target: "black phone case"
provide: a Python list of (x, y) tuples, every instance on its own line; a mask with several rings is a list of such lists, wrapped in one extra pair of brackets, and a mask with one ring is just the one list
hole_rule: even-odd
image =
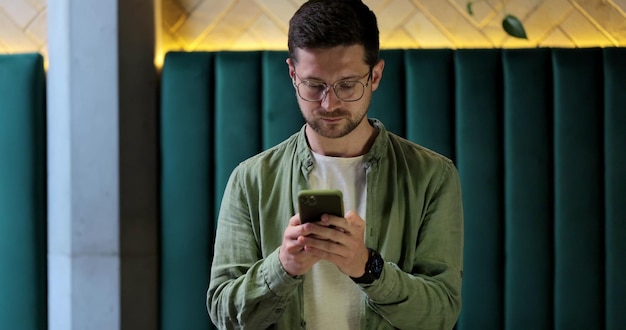
[(339, 190), (302, 190), (298, 196), (298, 202), (300, 218), (301, 222), (303, 223), (315, 221), (319, 221), (323, 214), (329, 214), (344, 217), (342, 192)]

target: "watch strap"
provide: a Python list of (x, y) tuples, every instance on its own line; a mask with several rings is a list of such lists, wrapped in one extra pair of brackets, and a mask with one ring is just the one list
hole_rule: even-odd
[(365, 268), (365, 272), (362, 276), (357, 278), (351, 277), (354, 282), (358, 284), (371, 284), (376, 280), (380, 278), (383, 268), (384, 262), (380, 254), (376, 251), (368, 247), (368, 253), (369, 253)]

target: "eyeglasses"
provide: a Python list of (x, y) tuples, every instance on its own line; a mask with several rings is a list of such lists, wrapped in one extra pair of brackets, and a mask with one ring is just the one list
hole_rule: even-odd
[[(329, 92), (330, 88), (334, 90), (335, 94), (341, 101), (348, 102), (352, 102), (360, 100), (363, 97), (365, 89), (368, 85), (371, 78), (371, 69), (369, 72), (361, 77), (357, 80), (344, 80), (335, 82), (332, 86), (320, 81), (303, 79), (299, 77), (294, 70), (294, 74), (300, 79), (300, 83), (296, 84), (294, 79), (293, 85), (296, 89), (298, 94), (303, 100), (311, 102), (318, 102), (324, 99)], [(360, 80), (366, 77), (367, 75), (367, 80), (364, 85)]]

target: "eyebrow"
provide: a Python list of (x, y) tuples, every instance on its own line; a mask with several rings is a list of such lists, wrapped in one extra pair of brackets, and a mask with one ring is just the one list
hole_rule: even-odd
[(355, 81), (365, 77), (365, 75), (361, 76), (358, 76), (358, 73), (357, 75), (347, 76), (339, 79), (334, 82), (330, 83), (325, 82), (324, 80), (316, 77), (304, 77), (298, 76), (303, 80), (320, 82), (328, 85), (332, 85), (338, 82), (350, 80), (348, 81)]

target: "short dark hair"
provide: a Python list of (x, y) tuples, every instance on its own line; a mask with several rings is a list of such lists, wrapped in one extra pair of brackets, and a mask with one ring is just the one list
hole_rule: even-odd
[(304, 49), (317, 48), (329, 48), (340, 46), (363, 45), (365, 52), (364, 62), (371, 68), (378, 62), (379, 50), (379, 33), (376, 16), (361, 0), (309, 0), (299, 8), (289, 22), (288, 43), (289, 55), (292, 60), (297, 62), (295, 51), (298, 48)]

